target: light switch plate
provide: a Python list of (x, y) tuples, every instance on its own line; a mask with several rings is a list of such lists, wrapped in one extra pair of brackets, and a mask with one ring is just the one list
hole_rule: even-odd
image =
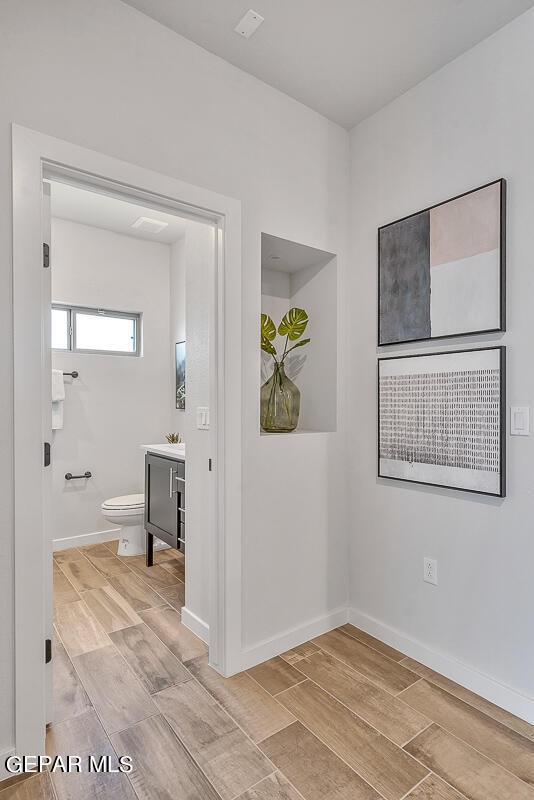
[(510, 407), (510, 434), (516, 436), (528, 436), (530, 432), (529, 429), (529, 407)]
[(209, 430), (210, 424), (209, 411), (209, 407), (197, 407), (196, 413), (197, 419), (197, 429), (204, 430)]

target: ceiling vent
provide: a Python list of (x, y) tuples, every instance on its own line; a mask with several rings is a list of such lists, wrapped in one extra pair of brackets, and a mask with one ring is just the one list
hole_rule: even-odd
[(264, 18), (257, 12), (251, 9), (250, 8), (238, 23), (234, 29), (235, 32), (247, 39), (251, 37), (255, 32), (264, 20)]
[(130, 227), (142, 232), (147, 233), (158, 234), (168, 226), (169, 223), (146, 217), (139, 217)]

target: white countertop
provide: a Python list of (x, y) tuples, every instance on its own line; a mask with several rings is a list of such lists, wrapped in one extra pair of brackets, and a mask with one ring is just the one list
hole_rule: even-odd
[(185, 444), (175, 444), (161, 443), (163, 444), (145, 445), (141, 445), (141, 449), (147, 452), (153, 453), (157, 455), (161, 455), (176, 460), (185, 461)]

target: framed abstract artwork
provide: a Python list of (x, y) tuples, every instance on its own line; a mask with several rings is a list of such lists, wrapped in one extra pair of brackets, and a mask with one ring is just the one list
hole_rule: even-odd
[(431, 354), (379, 358), (378, 363), (378, 476), (505, 497), (505, 346)]
[(501, 179), (384, 226), (378, 230), (378, 344), (383, 345), (479, 333), (505, 330), (505, 227), (506, 181)]
[(175, 348), (176, 378), (176, 408), (183, 410), (185, 409), (185, 341), (176, 343)]

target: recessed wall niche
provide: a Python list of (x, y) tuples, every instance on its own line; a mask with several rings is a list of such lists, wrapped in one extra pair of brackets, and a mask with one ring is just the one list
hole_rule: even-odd
[[(337, 426), (337, 258), (335, 254), (268, 234), (261, 233), (261, 312), (269, 315), (277, 326), (290, 308), (297, 307), (305, 309), (310, 317), (305, 336), (312, 339), (307, 346), (295, 350), (286, 360), (286, 372), (298, 387), (301, 393), (300, 417), (297, 429), (291, 434), (335, 431)], [(261, 352), (261, 385), (272, 375), (272, 357)], [(277, 335), (274, 345), (280, 354), (283, 350), (283, 339)], [(271, 433), (267, 434), (261, 431), (262, 435), (279, 436), (284, 434)]]

